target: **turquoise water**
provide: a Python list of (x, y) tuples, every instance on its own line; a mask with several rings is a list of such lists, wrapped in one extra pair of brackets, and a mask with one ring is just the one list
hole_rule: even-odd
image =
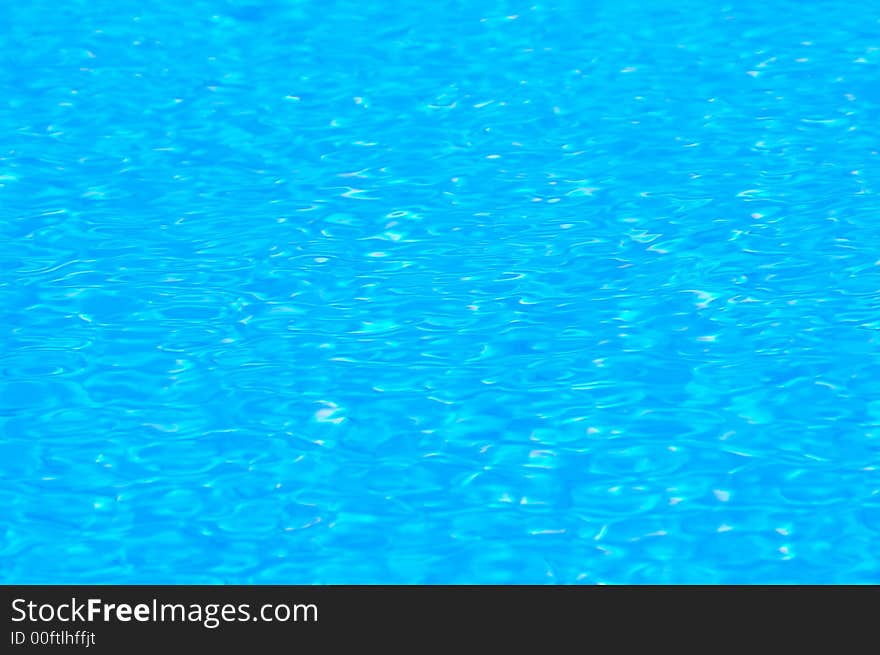
[(38, 0), (0, 8), (0, 581), (102, 583), (807, 583), (880, 581), (880, 84), (880, 21), (872, 3), (706, 2), (386, 2), (246, 0), (146, 3)]

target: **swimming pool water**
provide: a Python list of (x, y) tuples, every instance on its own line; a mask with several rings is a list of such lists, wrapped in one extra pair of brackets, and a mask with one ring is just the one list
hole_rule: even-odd
[(36, 0), (0, 8), (0, 581), (22, 583), (798, 583), (880, 581), (880, 21), (871, 3), (687, 0), (396, 2), (249, 0), (162, 2)]

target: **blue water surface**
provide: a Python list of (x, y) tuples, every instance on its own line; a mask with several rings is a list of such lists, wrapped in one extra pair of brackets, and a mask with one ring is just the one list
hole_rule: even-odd
[(880, 583), (880, 16), (874, 3), (682, 0), (417, 1), (291, 0), (30, 0), (0, 7), (0, 582), (22, 583)]

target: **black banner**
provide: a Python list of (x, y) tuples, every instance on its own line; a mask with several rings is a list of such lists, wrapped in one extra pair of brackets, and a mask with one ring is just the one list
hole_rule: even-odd
[(494, 646), (547, 646), (551, 643), (593, 643), (597, 638), (610, 639), (620, 645), (636, 640), (648, 645), (680, 644), (708, 631), (721, 641), (708, 649), (735, 639), (764, 639), (773, 634), (787, 641), (826, 629), (843, 639), (872, 627), (880, 594), (877, 587), (706, 587), (350, 586), (1, 586), (6, 624), (2, 653), (63, 648), (93, 652), (168, 651), (259, 648), (259, 652), (290, 651), (307, 646), (330, 652), (355, 645), (360, 649), (396, 645), (422, 650), (432, 645), (461, 646), (464, 653), (479, 640)]

